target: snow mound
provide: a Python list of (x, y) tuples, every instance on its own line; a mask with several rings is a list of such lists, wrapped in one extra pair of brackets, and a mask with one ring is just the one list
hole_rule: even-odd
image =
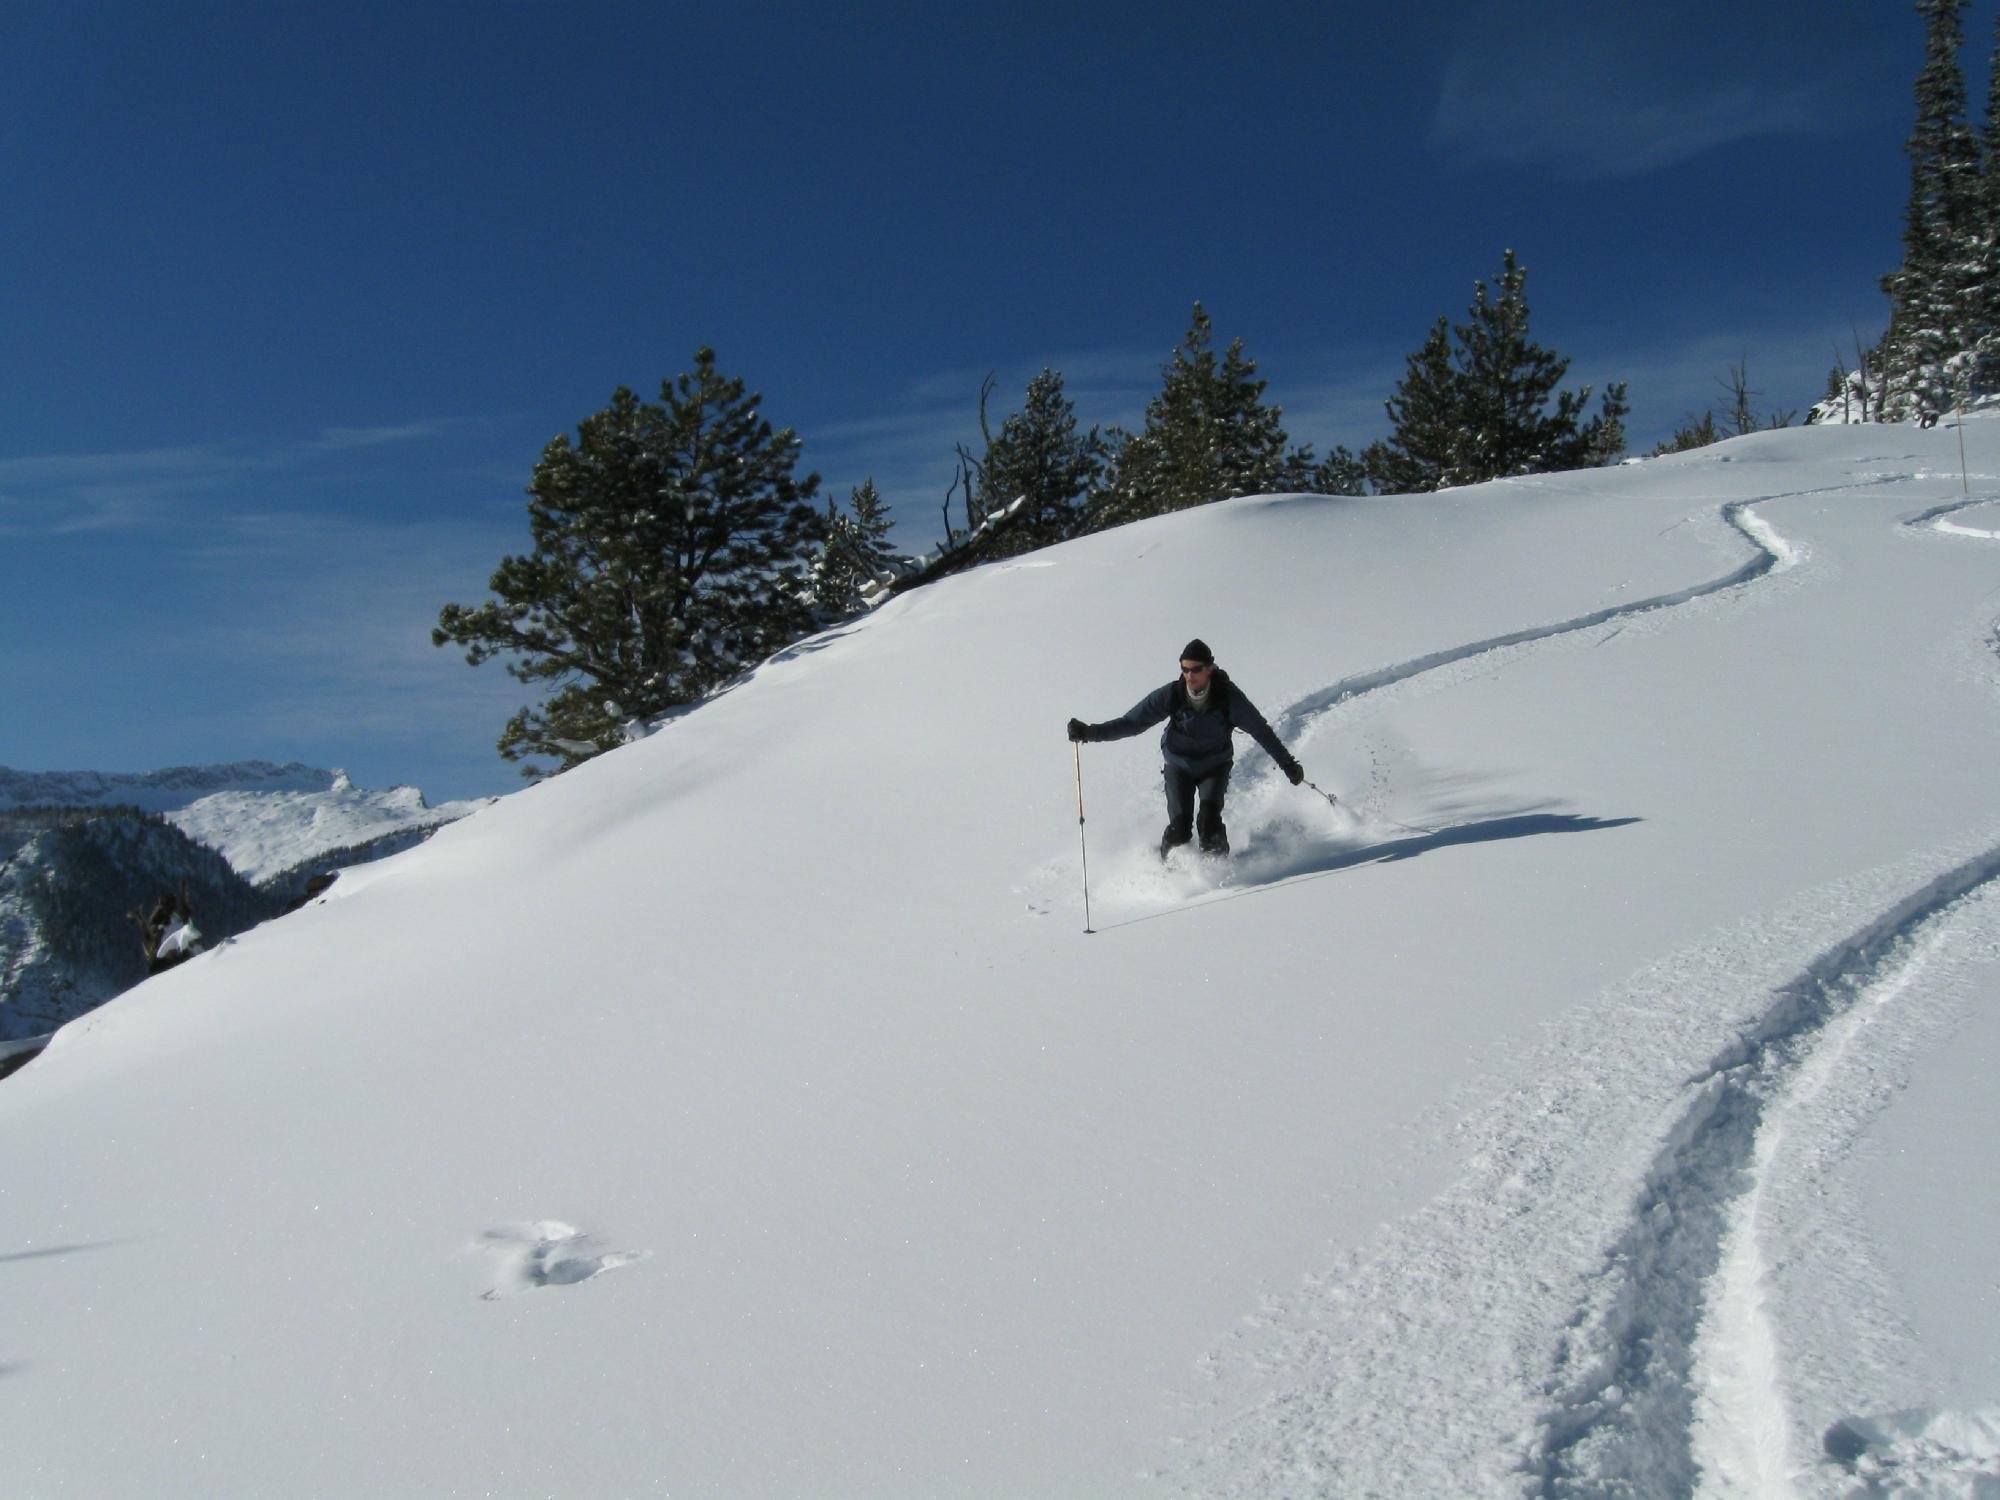
[(609, 1271), (647, 1258), (647, 1252), (604, 1250), (596, 1237), (563, 1221), (548, 1220), (502, 1226), (485, 1232), (475, 1249), (487, 1252), (496, 1262), (497, 1275), (491, 1287), (481, 1294), (484, 1300), (494, 1300), (542, 1288), (575, 1285)]
[(1846, 1492), (1850, 1500), (1893, 1496), (1905, 1500), (1996, 1500), (2000, 1495), (2000, 1407), (1969, 1411), (1919, 1409), (1872, 1417), (1849, 1417), (1837, 1423), (1826, 1433), (1825, 1452), (1855, 1477), (1859, 1484)]

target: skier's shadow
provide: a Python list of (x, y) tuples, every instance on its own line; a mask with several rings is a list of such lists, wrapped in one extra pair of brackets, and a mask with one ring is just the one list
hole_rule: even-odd
[(1401, 861), (1449, 847), (1556, 834), (1592, 832), (1629, 826), (1644, 821), (1636, 817), (1606, 819), (1570, 814), (1536, 813), (1502, 816), (1456, 824), (1431, 832), (1419, 832), (1358, 846), (1331, 846), (1309, 851), (1266, 868), (1252, 865), (1236, 888), (1159, 911), (1103, 925), (1097, 930), (1106, 931), (1260, 893), (1271, 888), (1322, 877), (1366, 865)]
[(1447, 847), (1553, 834), (1590, 832), (1629, 826), (1643, 821), (1636, 817), (1605, 819), (1573, 814), (1536, 813), (1511, 815), (1452, 825), (1433, 832), (1414, 832), (1406, 836), (1347, 850), (1333, 849), (1287, 866), (1284, 871), (1258, 883), (1264, 884), (1335, 872), (1367, 864), (1399, 861)]

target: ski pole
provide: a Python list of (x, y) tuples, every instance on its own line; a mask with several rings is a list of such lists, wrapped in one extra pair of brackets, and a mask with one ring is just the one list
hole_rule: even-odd
[(1085, 821), (1080, 756), (1080, 743), (1072, 742), (1075, 758), (1080, 850), (1082, 854), (1083, 891), (1086, 921), (1085, 931), (1087, 935), (1093, 932), (1091, 924), (1088, 881), (1087, 844), (1084, 832)]
[[(1429, 836), (1434, 836), (1441, 830), (1410, 825), (1376, 813), (1378, 820), (1404, 830)], [(1331, 805), (1336, 807), (1340, 806), (1335, 795), (1317, 787), (1315, 783), (1306, 780), (1304, 784), (1321, 796)]]

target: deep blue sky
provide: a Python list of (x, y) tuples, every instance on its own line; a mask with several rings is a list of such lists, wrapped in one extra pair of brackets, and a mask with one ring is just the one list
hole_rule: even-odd
[[(1669, 7), (1574, 3), (913, 5), (100, 4), (7, 0), (0, 33), (0, 765), (121, 771), (253, 757), (343, 765), (365, 786), (412, 780), (437, 799), (517, 785), (491, 743), (524, 690), (427, 640), (440, 603), (477, 600), (498, 557), (528, 545), (521, 491), (540, 447), (628, 385), (649, 396), (704, 343), (757, 390), (835, 496), (874, 475), (913, 548), (934, 540), (954, 443), (975, 437), (978, 382), (997, 373), (996, 422), (1043, 365), (1061, 369), (1086, 421), (1135, 424), (1196, 299), (1257, 360), (1295, 440), (1359, 445), (1386, 430), (1380, 404), (1433, 319), (1458, 314), (1510, 246), (1527, 266), (1536, 335), (1573, 358), (1572, 384), (1629, 380), (1637, 450), (1720, 396), (1716, 379), (1744, 357), (1769, 406), (1804, 408), (1843, 347), (1884, 320), (1877, 278), (1896, 262), (1920, 21), (1898, 0), (1687, 0)], [(1995, 4), (1969, 11), (1969, 82), (1981, 101)]]

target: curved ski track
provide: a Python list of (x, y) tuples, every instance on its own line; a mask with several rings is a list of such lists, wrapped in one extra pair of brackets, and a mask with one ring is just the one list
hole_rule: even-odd
[(1966, 498), (1930, 509), (1907, 519), (1904, 524), (1912, 529), (1926, 527), (1942, 534), (1990, 540), (2000, 539), (2000, 532), (1957, 525), (1950, 522), (1949, 517), (1968, 510), (1984, 509), (1999, 503), (1991, 495)]
[[(1254, 1370), (1268, 1394), (1230, 1414), (1190, 1401), (1207, 1425), (1173, 1478), (1200, 1495), (1326, 1494), (1346, 1497), (1494, 1493), (1547, 1497), (1691, 1495), (1701, 1474), (1693, 1451), (1699, 1379), (1696, 1345), (1739, 1210), (1758, 1190), (1760, 1126), (1783, 1108), (1831, 1027), (1869, 993), (1893, 992), (1955, 911), (2000, 877), (2000, 844), (1923, 883), (1769, 993), (1770, 1005), (1686, 1083), (1653, 1157), (1614, 1179), (1639, 1185), (1626, 1201), (1601, 1204), (1603, 1253), (1582, 1281), (1536, 1209), (1557, 1183), (1603, 1179), (1603, 1161), (1632, 1149), (1591, 1113), (1617, 1077), (1548, 1077), (1500, 1101), (1462, 1130), (1478, 1149), (1462, 1184), (1288, 1297), (1273, 1297), (1207, 1365), (1213, 1374), (1228, 1362)], [(1796, 565), (1804, 555), (1753, 512), (1756, 505), (1908, 481), (1898, 474), (1727, 503), (1721, 514), (1758, 552), (1740, 568), (1704, 584), (1443, 650), (1344, 679), (1283, 709), (1276, 722), (1288, 740), (1340, 705), (1455, 664), (1711, 597)], [(1669, 960), (1635, 981), (1620, 1010), (1645, 1009), (1641, 994), (1685, 982), (1688, 969), (1742, 969), (1741, 955), (1711, 952)], [(1552, 1315), (1481, 1329), (1476, 1310), (1500, 1307), (1525, 1279), (1530, 1299)], [(1905, 520), (1966, 536), (1998, 535), (1936, 525), (1955, 512), (1995, 503), (1989, 496), (1944, 505)], [(1658, 1062), (1674, 1022), (1623, 1062), (1637, 1075)], [(1775, 1351), (1752, 1347), (1749, 1362), (1775, 1386)], [(1397, 1364), (1411, 1366), (1417, 1390), (1396, 1391)], [(1803, 910), (1776, 925), (1809, 927)], [(1481, 1427), (1471, 1406), (1501, 1422)], [(1495, 1430), (1514, 1434), (1495, 1450)]]
[(1734, 501), (1722, 506), (1722, 518), (1752, 544), (1756, 554), (1742, 566), (1721, 577), (1680, 590), (1606, 608), (1560, 621), (1489, 637), (1348, 677), (1285, 707), (1274, 724), (1283, 739), (1305, 731), (1327, 711), (1349, 701), (1465, 661), (1514, 647), (1541, 643), (1620, 620), (1661, 611), (1734, 589), (1795, 565), (1801, 554), (1754, 513), (1753, 506), (1810, 494), (1869, 487), (1863, 484)]
[(1709, 1310), (1705, 1290), (1723, 1262), (1732, 1206), (1756, 1189), (1760, 1175), (1757, 1147), (1761, 1126), (1784, 1107), (1829, 1028), (1869, 993), (1893, 988), (1949, 911), (2000, 875), (2000, 848), (1995, 846), (1930, 881), (1821, 956), (1776, 993), (1764, 1014), (1682, 1087), (1686, 1103), (1630, 1206), (1630, 1224), (1604, 1257), (1587, 1298), (1562, 1340), (1530, 1465), (1535, 1495), (1690, 1494), (1699, 1475), (1693, 1456), (1696, 1337)]

